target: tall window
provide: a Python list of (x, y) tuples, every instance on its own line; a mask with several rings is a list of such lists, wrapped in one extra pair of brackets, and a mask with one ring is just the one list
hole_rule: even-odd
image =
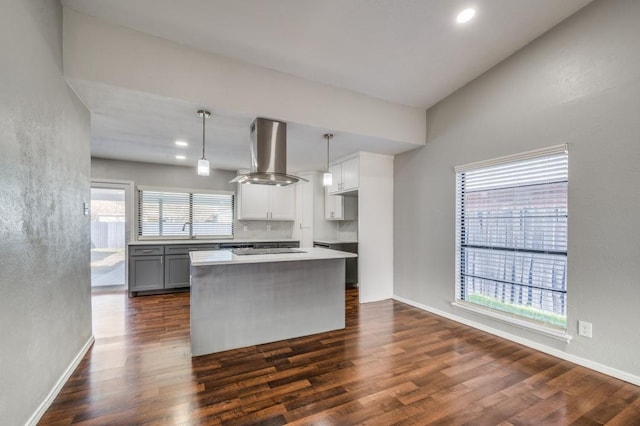
[(156, 188), (138, 186), (138, 236), (142, 238), (156, 238), (160, 237), (181, 238), (220, 238), (233, 236), (233, 193), (220, 191), (202, 191), (192, 192), (188, 190)]
[(568, 158), (565, 145), (486, 162), (456, 167), (457, 194), (456, 201), (456, 299), (506, 313), (566, 329), (567, 259), (567, 220)]

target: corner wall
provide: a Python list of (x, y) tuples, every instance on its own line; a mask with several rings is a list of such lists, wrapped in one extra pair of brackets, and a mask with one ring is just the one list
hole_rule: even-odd
[[(640, 331), (638, 327), (640, 299), (640, 229), (638, 225), (640, 166), (640, 51), (636, 43), (640, 38), (640, 2), (629, 0), (603, 0), (594, 2), (511, 57), (427, 111), (427, 145), (395, 158), (394, 283), (395, 295), (452, 317), (472, 322), (553, 350), (569, 358), (585, 360), (628, 380), (640, 383)], [(568, 344), (452, 307), (454, 297), (455, 227), (455, 181), (454, 166), (554, 145), (569, 143), (568, 332), (574, 339)], [(577, 320), (593, 322), (593, 339), (577, 336)]]
[(50, 394), (69, 371), (92, 337), (89, 260), (90, 245), (88, 216), (83, 215), (83, 201), (89, 201), (90, 145), (89, 113), (62, 79), (62, 12), (60, 3), (48, 0), (7, 0), (0, 5), (0, 50), (2, 54), (0, 73), (0, 363), (0, 422), (4, 425), (18, 425), (37, 420), (37, 414)]

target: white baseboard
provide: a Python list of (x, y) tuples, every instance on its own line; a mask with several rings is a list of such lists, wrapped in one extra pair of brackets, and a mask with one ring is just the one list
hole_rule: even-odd
[(93, 334), (84, 345), (55, 384), (49, 393), (41, 403), (25, 424), (25, 426), (35, 426), (53, 402), (69, 378), (75, 370), (95, 341)]
[(394, 294), (393, 299), (406, 304), (434, 314), (463, 324), (509, 340), (514, 342), (565, 360), (630, 383), (635, 385), (640, 386), (640, 377), (605, 365), (558, 350), (528, 339), (508, 333), (468, 319), (418, 303)]

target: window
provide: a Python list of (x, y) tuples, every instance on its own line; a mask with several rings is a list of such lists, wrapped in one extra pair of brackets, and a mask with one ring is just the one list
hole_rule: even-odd
[(456, 300), (461, 301), (566, 329), (567, 263), (567, 222), (568, 156), (565, 145), (486, 162), (456, 167)]
[(233, 193), (220, 191), (203, 191), (193, 192), (189, 190), (145, 187), (138, 186), (138, 235), (141, 239), (162, 237), (177, 238), (207, 237), (212, 238), (233, 237)]

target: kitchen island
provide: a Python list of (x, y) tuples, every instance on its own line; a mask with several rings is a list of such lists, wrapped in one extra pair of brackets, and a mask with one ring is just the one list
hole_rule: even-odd
[(235, 252), (228, 250), (190, 252), (191, 268), (191, 340), (192, 356), (201, 355), (339, 329), (345, 326), (344, 276), (345, 272), (345, 259), (358, 256), (352, 253), (318, 248), (302, 248), (299, 252), (258, 254), (245, 251)]

